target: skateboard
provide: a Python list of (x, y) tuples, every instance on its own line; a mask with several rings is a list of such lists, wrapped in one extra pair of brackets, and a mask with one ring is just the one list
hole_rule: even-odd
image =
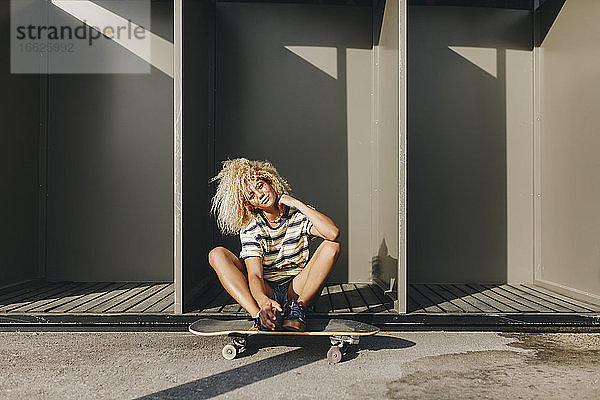
[(331, 347), (327, 353), (327, 359), (331, 365), (338, 363), (342, 358), (349, 346), (358, 344), (361, 337), (373, 335), (379, 332), (379, 328), (374, 326), (356, 321), (341, 319), (308, 319), (307, 330), (302, 332), (292, 331), (261, 331), (252, 329), (252, 320), (229, 320), (207, 317), (190, 324), (189, 331), (194, 334), (201, 336), (217, 336), (226, 335), (232, 338), (232, 344), (225, 345), (222, 350), (222, 355), (225, 359), (232, 360), (239, 354), (245, 351), (248, 337), (256, 335), (277, 336), (329, 336)]

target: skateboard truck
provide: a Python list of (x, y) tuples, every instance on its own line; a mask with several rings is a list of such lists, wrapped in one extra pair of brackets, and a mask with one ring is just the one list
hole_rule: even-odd
[(234, 333), (228, 335), (232, 338), (233, 344), (229, 344), (224, 346), (222, 350), (222, 354), (225, 359), (230, 360), (236, 358), (238, 354), (242, 353), (246, 350), (247, 336), (249, 335), (239, 334), (232, 334)]
[(338, 364), (350, 346), (358, 344), (361, 337), (374, 335), (379, 332), (379, 328), (358, 321), (330, 318), (320, 318), (310, 319), (309, 330), (300, 332), (292, 331), (260, 331), (249, 327), (249, 321), (241, 319), (233, 320), (208, 317), (199, 319), (188, 327), (191, 333), (201, 336), (228, 336), (233, 340), (222, 348), (222, 356), (229, 361), (235, 358), (246, 350), (247, 342), (251, 336), (257, 335), (276, 336), (324, 336), (330, 339), (331, 347), (327, 353), (327, 359), (330, 364)]
[[(330, 364), (335, 364), (339, 363), (350, 345), (355, 345), (359, 343), (361, 337), (355, 336), (333, 335), (330, 338), (331, 347), (327, 353), (327, 359)], [(228, 334), (232, 339), (232, 344), (225, 345), (222, 350), (222, 356), (229, 361), (235, 358), (246, 350), (247, 339), (248, 335), (240, 334)]]
[(330, 364), (335, 364), (341, 361), (343, 354), (345, 354), (349, 346), (352, 345), (358, 344), (361, 338), (357, 336), (346, 336), (334, 335), (330, 337), (331, 347), (327, 353), (327, 359)]

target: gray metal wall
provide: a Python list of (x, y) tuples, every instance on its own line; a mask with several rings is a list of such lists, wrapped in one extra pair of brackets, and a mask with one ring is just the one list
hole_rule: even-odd
[[(341, 240), (344, 251), (330, 280), (345, 282), (349, 279), (348, 266), (349, 185), (348, 132), (346, 65), (346, 52), (348, 48), (371, 49), (372, 40), (371, 7), (365, 7), (280, 4), (236, 3), (217, 3), (217, 52), (216, 67), (217, 75), (215, 161), (219, 168), (221, 160), (242, 156), (252, 159), (267, 159), (273, 162), (281, 173), (291, 184), (297, 197), (332, 217), (341, 228)], [(337, 80), (289, 51), (283, 46), (311, 46), (332, 47), (337, 49)], [(217, 238), (216, 243), (224, 243), (235, 251), (239, 251), (239, 238)], [(364, 258), (366, 276), (370, 272), (369, 253)], [(370, 119), (370, 109), (365, 109), (365, 118)]]
[(398, 284), (400, 301), (405, 284), (405, 265), (404, 233), (405, 225), (404, 216), (398, 214), (404, 211), (404, 207), (399, 207), (401, 198), (404, 203), (404, 171), (400, 172), (406, 162), (400, 158), (399, 147), (405, 148), (406, 129), (405, 124), (405, 101), (404, 90), (400, 89), (400, 76), (405, 73), (400, 70), (401, 63), (405, 63), (405, 42), (402, 34), (405, 29), (405, 4), (391, 1), (380, 1), (378, 6), (385, 6), (378, 43), (374, 48), (373, 61), (374, 65), (373, 150), (373, 188), (371, 196), (372, 202), (370, 219), (371, 231), (371, 252), (373, 256), (372, 279), (388, 290)]
[(38, 188), (40, 131), (41, 91), (43, 81), (40, 75), (12, 75), (10, 71), (10, 1), (0, 1), (0, 84), (3, 94), (0, 105), (2, 123), (0, 153), (0, 182), (3, 194), (0, 199), (0, 208), (2, 212), (0, 234), (0, 286), (35, 278), (41, 278), (43, 274), (38, 260), (39, 234), (39, 192)]
[[(532, 50), (532, 24), (530, 11), (478, 8), (410, 6), (408, 16), (408, 257), (409, 282), (507, 282), (507, 136), (509, 111), (524, 101), (522, 97), (507, 95), (507, 54), (513, 50)], [(449, 46), (488, 48), (495, 54), (496, 77), (451, 50)], [(524, 82), (531, 76), (530, 59), (524, 58), (518, 70)]]
[[(100, 281), (168, 281), (173, 279), (173, 79), (153, 67), (150, 75), (56, 75), (50, 77), (49, 104), (49, 126), (47, 228), (47, 278), (51, 280)], [(162, 1), (152, 3), (152, 19), (155, 33), (172, 41), (172, 3)]]
[(211, 1), (184, 0), (183, 5), (183, 183), (182, 215), (183, 227), (182, 298), (184, 311), (201, 305), (203, 301), (211, 300), (206, 291), (210, 289), (221, 287), (208, 263), (208, 253), (213, 245), (213, 226), (209, 216), (209, 181), (214, 175), (214, 63), (215, 39), (214, 35), (215, 7)]
[(596, 20), (600, 10), (600, 3), (594, 0), (567, 0), (538, 51), (538, 95), (536, 99), (539, 122), (537, 154), (537, 192), (536, 282), (563, 293), (600, 304), (600, 214), (598, 207), (600, 200), (600, 164), (598, 154), (600, 143), (599, 129), (600, 121), (600, 79), (598, 73), (600, 69), (600, 28)]

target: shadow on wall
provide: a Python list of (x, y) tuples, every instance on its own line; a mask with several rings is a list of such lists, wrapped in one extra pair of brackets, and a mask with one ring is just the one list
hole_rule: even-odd
[[(409, 282), (507, 282), (506, 161), (507, 103), (515, 100), (507, 96), (506, 56), (513, 50), (530, 51), (532, 46), (531, 11), (467, 7), (442, 7), (410, 6), (408, 17), (408, 133), (408, 250)], [(528, 74), (527, 65), (523, 65), (523, 74)]]
[(561, 10), (566, 0), (541, 0), (539, 6), (535, 9), (534, 24), (534, 40), (535, 46), (539, 47), (541, 45)]
[(398, 265), (398, 259), (394, 258), (389, 255), (388, 248), (384, 237), (379, 248), (377, 256), (372, 258), (372, 264), (371, 279), (383, 288), (388, 288), (393, 297), (396, 298), (396, 293), (395, 280), (397, 279)]
[[(224, 159), (239, 157), (270, 160), (292, 185), (293, 195), (328, 215), (340, 226), (343, 252), (330, 279), (335, 282), (345, 282), (348, 278), (348, 257), (349, 187), (348, 166), (347, 49), (371, 49), (371, 7), (346, 7), (317, 5), (240, 3), (217, 3), (216, 103), (215, 164), (217, 171)], [(238, 237), (223, 237), (217, 232), (214, 242), (238, 253), (240, 245)], [(365, 115), (369, 118), (371, 110), (365, 109)]]

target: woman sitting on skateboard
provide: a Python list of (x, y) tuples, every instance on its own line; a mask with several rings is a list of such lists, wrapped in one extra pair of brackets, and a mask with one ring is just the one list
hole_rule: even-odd
[[(213, 181), (219, 181), (216, 193), (212, 201), (211, 211), (216, 215), (219, 228), (226, 234), (239, 234), (242, 247), (239, 258), (224, 247), (217, 247), (209, 253), (209, 262), (226, 291), (254, 318), (255, 328), (262, 330), (284, 329), (302, 331), (306, 329), (306, 307), (319, 296), (322, 288), (339, 255), (341, 245), (337, 242), (339, 229), (330, 218), (289, 195), (290, 186), (278, 173), (273, 165), (266, 161), (255, 161), (240, 158), (223, 162), (223, 168)], [(319, 236), (324, 240), (309, 260), (309, 236)]]

